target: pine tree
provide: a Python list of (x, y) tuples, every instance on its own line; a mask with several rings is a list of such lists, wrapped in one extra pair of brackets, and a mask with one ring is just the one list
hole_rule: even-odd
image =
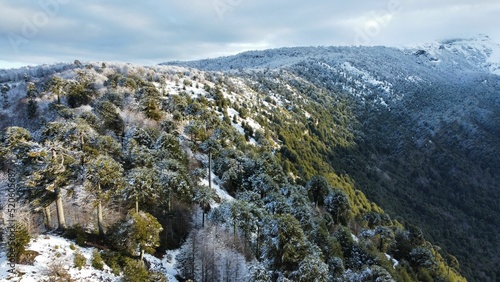
[(189, 203), (191, 203), (193, 195), (191, 181), (186, 166), (180, 162), (174, 159), (165, 159), (157, 162), (154, 166), (154, 168), (157, 172), (158, 177), (157, 179), (160, 187), (162, 187), (160, 195), (160, 201), (166, 212), (171, 211), (171, 206), (174, 197), (182, 201)]
[(32, 141), (31, 133), (26, 129), (21, 127), (9, 127), (4, 129), (0, 135), (0, 142), (3, 146), (0, 146), (0, 155), (3, 161), (12, 160), (16, 160), (20, 161), (24, 164), (28, 164), (30, 161), (28, 154), (31, 151), (40, 147), (40, 145)]
[[(31, 151), (30, 156), (38, 158), (37, 166), (33, 174), (28, 182), (28, 186), (34, 189), (33, 193), (36, 197), (34, 203), (46, 208), (52, 201), (56, 201), (56, 205), (58, 224), (58, 229), (65, 230), (66, 226), (62, 192), (65, 186), (77, 179), (76, 167), (77, 163), (74, 152), (67, 150), (63, 144), (57, 141), (55, 142), (46, 141), (45, 145), (42, 150)], [(47, 217), (46, 222), (51, 222)], [(50, 214), (46, 212), (46, 217)]]
[(111, 196), (123, 188), (124, 184), (123, 177), (123, 167), (113, 159), (107, 155), (100, 155), (86, 163), (86, 176), (85, 187), (90, 194), (94, 196), (96, 207), (97, 205), (97, 216), (99, 235), (103, 237), (104, 233), (102, 210), (102, 206), (103, 202), (107, 202)]
[(156, 204), (158, 199), (155, 199), (159, 193), (160, 188), (157, 177), (158, 176), (155, 170), (151, 168), (143, 167), (138, 167), (130, 170), (127, 175), (127, 179), (126, 194), (127, 198), (132, 199), (135, 203), (135, 211), (139, 213), (139, 202), (142, 201), (143, 203)]
[(28, 99), (27, 111), (27, 115), (28, 119), (33, 119), (37, 114), (38, 109), (38, 105), (35, 99), (38, 95), (38, 91), (34, 83), (28, 83), (27, 86), (27, 92), (26, 96)]
[(297, 272), (292, 275), (296, 277), (296, 281), (304, 282), (308, 282), (312, 281), (317, 282), (324, 282), (329, 281), (328, 277), (329, 271), (328, 265), (321, 260), (318, 254), (309, 254), (299, 263), (299, 267)]
[(194, 202), (199, 204), (199, 205), (202, 210), (202, 226), (204, 229), (205, 225), (205, 218), (206, 214), (210, 211), (210, 203), (215, 200), (217, 196), (214, 190), (204, 185), (201, 185), (195, 192), (193, 200)]
[(379, 239), (378, 250), (385, 253), (387, 250), (387, 246), (393, 243), (394, 238), (394, 234), (390, 228), (383, 226), (377, 226), (375, 230), (375, 234), (379, 235)]
[(56, 95), (57, 100), (57, 104), (61, 104), (61, 97), (64, 93), (64, 90), (67, 84), (66, 81), (61, 78), (57, 76), (53, 76), (50, 81), (49, 84), (49, 88), (52, 92), (52, 93)]
[(29, 243), (30, 239), (30, 235), (28, 229), (26, 225), (20, 222), (16, 222), (13, 229), (9, 229), (7, 244), (7, 256), (9, 259), (12, 258), (18, 264), (20, 259), (25, 252), (26, 251), (25, 246)]
[(324, 199), (328, 194), (331, 189), (329, 184), (325, 177), (321, 176), (313, 176), (309, 181), (306, 186), (306, 188), (308, 192), (309, 197), (316, 205), (317, 206), (323, 206), (324, 202)]
[(163, 229), (161, 225), (153, 215), (142, 211), (138, 212), (131, 210), (128, 214), (126, 219), (120, 229), (121, 233), (117, 235), (121, 238), (121, 242), (131, 254), (136, 255), (136, 251), (139, 250), (140, 261), (142, 261), (145, 253), (154, 254), (155, 248), (159, 246), (160, 240), (159, 234)]
[(324, 199), (325, 210), (329, 212), (335, 220), (335, 224), (340, 224), (347, 225), (350, 219), (351, 215), (351, 207), (348, 199), (346, 195), (342, 191), (338, 189), (333, 189), (335, 190), (331, 190), (327, 197)]
[(250, 189), (260, 194), (262, 200), (264, 198), (270, 193), (277, 190), (278, 186), (274, 181), (272, 177), (267, 174), (263, 173), (256, 175), (250, 177), (249, 182), (251, 183), (252, 189)]
[(8, 92), (10, 89), (10, 88), (7, 84), (3, 84), (1, 88), (3, 103), (3, 109), (7, 109), (10, 105), (8, 98)]
[(123, 269), (123, 282), (144, 282), (149, 281), (149, 275), (147, 270), (143, 262), (131, 259), (126, 259), (124, 268)]
[(133, 217), (134, 227), (134, 233), (132, 238), (136, 241), (140, 251), (140, 258), (142, 261), (145, 252), (154, 253), (154, 248), (159, 246), (160, 239), (159, 234), (163, 229), (161, 225), (153, 215), (146, 213), (142, 213), (134, 213)]
[(104, 130), (110, 130), (114, 132), (117, 136), (121, 136), (124, 130), (124, 123), (117, 110), (115, 105), (108, 101), (104, 101), (99, 103), (97, 108), (99, 112), (103, 119), (102, 126)]
[(298, 268), (300, 262), (308, 255), (308, 243), (302, 229), (301, 229), (298, 220), (289, 214), (284, 214), (271, 219), (264, 225), (263, 236), (265, 237), (265, 241), (263, 245), (263, 254), (265, 258), (269, 260), (271, 269), (284, 271), (286, 273), (290, 273)]

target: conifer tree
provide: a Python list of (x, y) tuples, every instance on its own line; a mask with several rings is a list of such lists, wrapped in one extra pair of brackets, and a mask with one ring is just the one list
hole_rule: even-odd
[(148, 201), (153, 195), (158, 194), (157, 189), (161, 189), (160, 188), (157, 182), (157, 174), (153, 169), (145, 167), (137, 167), (139, 168), (134, 168), (129, 171), (127, 176), (127, 180), (128, 185), (126, 186), (127, 192), (126, 190), (127, 197), (135, 202), (135, 211), (139, 213), (139, 201), (148, 202), (154, 204), (156, 201)]
[(321, 176), (313, 176), (309, 181), (306, 186), (306, 188), (308, 192), (309, 198), (314, 202), (316, 206), (323, 206), (324, 202), (324, 199), (328, 194), (331, 188), (330, 187), (325, 177)]
[(202, 210), (202, 226), (204, 229), (205, 225), (205, 218), (206, 214), (210, 211), (210, 204), (216, 197), (215, 191), (212, 189), (204, 185), (201, 185), (196, 191), (194, 196), (193, 201), (199, 204), (199, 205)]
[[(59, 142), (54, 142), (46, 141), (45, 145), (42, 150), (31, 151), (30, 156), (39, 158), (38, 165), (28, 183), (29, 186), (35, 189), (34, 193), (36, 197), (35, 203), (39, 203), (46, 208), (52, 201), (56, 201), (56, 205), (58, 224), (58, 229), (62, 230), (66, 229), (66, 224), (63, 201), (63, 192), (64, 186), (70, 184), (71, 180), (76, 180), (77, 176), (76, 167), (77, 161), (72, 151), (68, 150)], [(51, 220), (47, 218), (45, 220), (48, 224)], [(46, 213), (46, 217), (50, 215)]]
[(123, 176), (123, 167), (108, 155), (100, 155), (95, 158), (90, 160), (86, 165), (85, 170), (86, 176), (85, 187), (90, 194), (94, 197), (97, 210), (97, 220), (99, 235), (102, 236), (105, 234), (103, 225), (102, 204), (108, 201), (112, 195), (122, 189), (124, 185)]
[(27, 86), (27, 92), (26, 96), (28, 99), (27, 111), (27, 115), (28, 119), (33, 119), (36, 115), (38, 110), (38, 106), (36, 100), (35, 100), (38, 94), (38, 91), (34, 83), (28, 83)]
[(346, 195), (341, 190), (337, 189), (332, 189), (324, 201), (326, 210), (330, 213), (335, 220), (335, 224), (340, 224), (347, 225), (350, 219), (351, 214), (350, 211), (351, 209), (349, 201)]
[(10, 105), (8, 98), (8, 92), (10, 89), (10, 87), (6, 84), (5, 84), (1, 86), (2, 98), (3, 102), (2, 100), (3, 109), (7, 109)]
[(0, 135), (0, 142), (3, 146), (0, 146), (0, 155), (3, 161), (12, 160), (18, 160), (25, 164), (29, 162), (28, 154), (31, 150), (35, 148), (39, 148), (39, 144), (32, 141), (32, 137), (30, 132), (24, 128), (15, 126), (4, 129)]
[(142, 261), (145, 253), (154, 254), (155, 248), (159, 246), (160, 240), (159, 234), (163, 229), (161, 225), (153, 215), (142, 211), (136, 212), (132, 209), (128, 214), (126, 219), (120, 229), (120, 233), (118, 235), (121, 240), (121, 242), (129, 252), (135, 255), (137, 250), (139, 251), (139, 255), (140, 261)]
[(64, 91), (64, 89), (67, 83), (61, 78), (57, 76), (53, 76), (50, 81), (49, 84), (49, 88), (52, 92), (52, 93), (56, 95), (57, 100), (57, 104), (61, 104), (61, 96), (63, 95)]
[(21, 257), (25, 252), (27, 250), (25, 249), (30, 240), (30, 235), (28, 229), (26, 225), (20, 222), (16, 222), (13, 228), (9, 231), (8, 236), (9, 240), (7, 240), (7, 256), (13, 259), (18, 264)]

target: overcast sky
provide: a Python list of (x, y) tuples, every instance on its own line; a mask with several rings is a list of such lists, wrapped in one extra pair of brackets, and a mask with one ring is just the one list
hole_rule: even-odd
[(500, 0), (355, 0), (347, 1), (325, 0), (169, 0), (133, 0), (0, 0), (0, 68), (31, 64), (80, 61), (118, 61), (149, 65), (171, 60), (201, 59), (234, 54), (244, 51), (293, 46), (344, 45), (384, 45), (391, 46), (412, 45), (452, 38), (468, 38), (483, 33), (500, 43)]

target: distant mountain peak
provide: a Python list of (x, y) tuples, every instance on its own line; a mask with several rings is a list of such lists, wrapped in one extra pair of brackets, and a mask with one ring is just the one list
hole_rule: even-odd
[(483, 67), (490, 70), (493, 73), (500, 75), (500, 44), (491, 39), (488, 35), (482, 34), (477, 34), (479, 35), (469, 38), (450, 39), (440, 42), (440, 48), (450, 50), (456, 53), (461, 53), (470, 59), (483, 61)]
[(468, 38), (454, 38), (446, 39), (439, 41), (439, 43), (444, 44), (462, 44), (470, 42), (492, 42), (492, 40), (488, 35), (482, 34), (481, 34), (476, 35), (476, 36)]
[[(427, 58), (432, 65), (438, 65), (442, 62), (446, 62), (444, 68), (448, 68), (457, 60), (461, 61), (476, 69), (482, 69), (500, 75), (500, 44), (493, 41), (488, 35), (480, 34), (471, 38), (457, 38), (397, 48), (379, 46), (375, 47), (360, 46), (356, 47), (291, 47), (254, 51), (248, 51), (231, 56), (195, 61), (179, 61), (162, 63), (161, 65), (175, 65), (196, 68), (211, 71), (228, 71), (274, 69), (289, 67), (310, 60), (329, 61), (339, 65), (354, 57), (361, 57), (371, 60), (377, 57), (382, 58), (389, 54), (399, 57), (394, 53), (412, 54), (418, 57)], [(381, 62), (392, 63), (391, 61), (384, 60)]]

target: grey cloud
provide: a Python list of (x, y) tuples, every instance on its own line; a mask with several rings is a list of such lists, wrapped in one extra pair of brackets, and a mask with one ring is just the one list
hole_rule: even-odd
[[(498, 13), (500, 6), (496, 1), (481, 0), (473, 2), (462, 0), (450, 1), (411, 0), (339, 1), (316, 0), (312, 1), (282, 0), (271, 1), (255, 0), (198, 0), (142, 1), (118, 0), (100, 1), (52, 0), (32, 1), (22, 0), (16, 1), (0, 0), (0, 61), (43, 63), (75, 60), (100, 60), (127, 61), (144, 64), (151, 64), (166, 60), (207, 58), (212, 56), (227, 55), (246, 50), (290, 46), (339, 45), (395, 45), (437, 40), (444, 37), (472, 36), (477, 33), (488, 33), (494, 39), (500, 37)], [(61, 3), (55, 11), (46, 10), (38, 3)], [(26, 35), (29, 30), (26, 21), (35, 26), (36, 32)], [(395, 3), (399, 5), (396, 13), (390, 9)], [(42, 17), (43, 13), (47, 13), (47, 21)]]

